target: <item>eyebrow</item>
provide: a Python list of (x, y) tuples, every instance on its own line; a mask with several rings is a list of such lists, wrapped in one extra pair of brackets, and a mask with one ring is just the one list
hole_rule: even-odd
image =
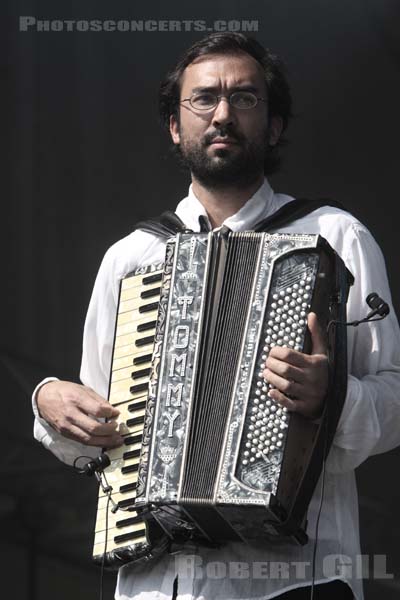
[[(229, 88), (229, 93), (233, 93), (239, 91), (246, 91), (254, 93), (258, 93), (260, 92), (259, 88), (253, 85), (249, 85), (243, 84), (245, 85), (239, 85)], [(198, 93), (202, 93), (206, 92), (215, 93), (219, 92), (220, 90), (219, 86), (200, 86), (192, 89), (192, 94)]]

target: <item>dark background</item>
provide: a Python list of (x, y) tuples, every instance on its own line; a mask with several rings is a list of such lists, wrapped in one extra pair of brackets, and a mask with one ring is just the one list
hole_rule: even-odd
[[(138, 219), (174, 205), (186, 194), (189, 176), (179, 170), (170, 154), (167, 137), (160, 130), (157, 114), (157, 87), (166, 70), (172, 66), (180, 52), (205, 33), (187, 32), (19, 32), (18, 15), (29, 15), (44, 19), (203, 19), (212, 27), (214, 19), (258, 20), (257, 38), (285, 59), (295, 101), (295, 118), (290, 125), (283, 169), (270, 181), (275, 189), (298, 196), (327, 196), (341, 201), (372, 230), (386, 257), (395, 308), (400, 309), (400, 278), (398, 272), (398, 189), (400, 121), (399, 42), (400, 11), (397, 0), (314, 0), (248, 1), (208, 0), (191, 4), (181, 1), (160, 2), (52, 1), (15, 1), (2, 5), (2, 95), (2, 223), (3, 265), (2, 270), (0, 371), (2, 390), (0, 493), (0, 562), (3, 574), (0, 594), (18, 600), (97, 599), (99, 574), (90, 561), (96, 490), (92, 481), (82, 480), (33, 441), (29, 394), (34, 384), (46, 375), (78, 379), (83, 321), (98, 265), (108, 245), (130, 232)], [(366, 582), (367, 600), (398, 598), (400, 565), (397, 546), (400, 531), (398, 469), (399, 450), (369, 460), (358, 471), (363, 553), (387, 555), (388, 569), (396, 578)], [(107, 598), (112, 598), (113, 576), (106, 577)]]

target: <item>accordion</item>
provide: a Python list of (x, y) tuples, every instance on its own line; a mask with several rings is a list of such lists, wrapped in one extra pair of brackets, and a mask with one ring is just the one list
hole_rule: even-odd
[[(95, 560), (113, 568), (129, 561), (148, 559), (190, 541), (211, 546), (233, 541), (273, 543), (288, 539), (301, 544), (308, 542), (304, 527), (307, 509), (331, 443), (345, 398), (347, 381), (346, 304), (352, 276), (326, 241), (318, 235), (221, 232), (209, 233), (180, 233), (167, 242), (165, 264), (139, 269), (122, 281), (114, 344), (109, 401), (120, 410), (119, 423), (125, 446), (108, 452), (111, 463), (102, 473), (93, 556)], [(317, 422), (287, 411), (269, 396), (271, 385), (263, 379), (263, 369), (270, 350), (276, 344), (304, 352), (311, 351), (307, 320), (310, 310), (316, 312), (320, 325), (327, 329), (330, 384), (322, 416)]]

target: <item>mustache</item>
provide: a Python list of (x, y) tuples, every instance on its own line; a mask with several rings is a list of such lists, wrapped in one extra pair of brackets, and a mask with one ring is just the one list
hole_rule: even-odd
[(214, 130), (205, 134), (203, 140), (203, 145), (207, 146), (213, 143), (216, 138), (222, 138), (226, 137), (239, 143), (244, 143), (244, 138), (241, 134), (234, 130), (234, 128), (227, 126), (229, 127), (223, 127)]

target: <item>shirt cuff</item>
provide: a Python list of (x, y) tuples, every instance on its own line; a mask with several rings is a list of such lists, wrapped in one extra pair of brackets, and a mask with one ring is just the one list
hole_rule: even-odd
[(58, 378), (54, 377), (47, 377), (41, 381), (35, 388), (32, 395), (32, 408), (36, 419), (43, 425), (45, 424), (49, 427), (48, 423), (41, 417), (39, 411), (37, 403), (37, 396), (40, 389), (47, 383), (53, 381), (58, 381)]

